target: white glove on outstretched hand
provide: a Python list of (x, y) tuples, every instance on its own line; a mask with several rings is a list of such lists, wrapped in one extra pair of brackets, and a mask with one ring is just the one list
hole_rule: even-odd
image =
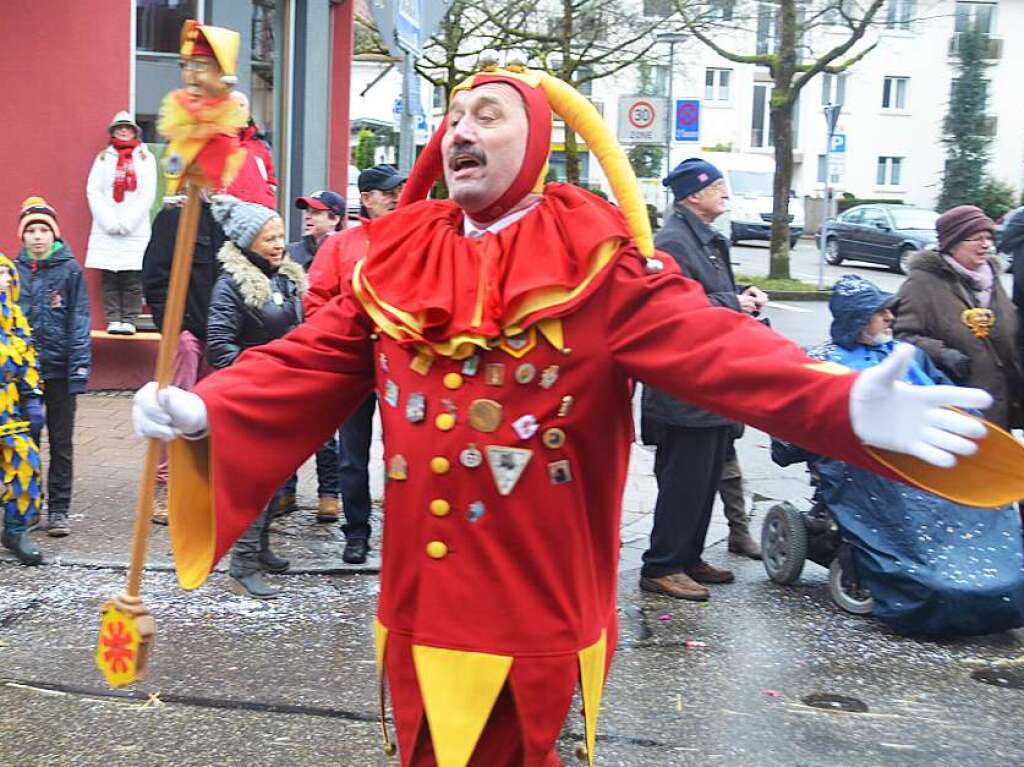
[(198, 438), (206, 433), (208, 426), (206, 405), (198, 395), (170, 385), (159, 391), (156, 381), (151, 381), (138, 390), (134, 396), (132, 410), (132, 421), (136, 434), (142, 437), (159, 439), (169, 441), (179, 436), (190, 438)]
[(948, 468), (954, 466), (958, 455), (971, 455), (978, 449), (975, 440), (985, 437), (986, 427), (977, 419), (950, 409), (951, 407), (984, 409), (992, 404), (992, 397), (984, 390), (943, 385), (929, 386), (914, 386), (901, 381), (909, 368), (916, 350), (911, 344), (899, 344), (891, 355), (880, 364), (861, 373), (851, 389), (849, 405), (852, 429), (866, 445), (909, 454), (936, 466)]

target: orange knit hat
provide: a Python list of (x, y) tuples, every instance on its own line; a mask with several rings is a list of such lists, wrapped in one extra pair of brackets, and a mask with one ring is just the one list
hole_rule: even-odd
[(55, 239), (61, 240), (61, 233), (57, 221), (56, 211), (40, 196), (30, 196), (21, 203), (21, 209), (18, 227), (18, 238), (22, 239), (26, 228), (33, 223), (42, 223), (46, 225), (53, 231)]

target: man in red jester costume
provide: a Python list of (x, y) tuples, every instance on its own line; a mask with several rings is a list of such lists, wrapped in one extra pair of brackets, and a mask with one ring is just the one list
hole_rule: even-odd
[[(593, 764), (595, 731), (602, 690), (616, 641), (616, 592), (621, 502), (632, 437), (631, 394), (637, 380), (819, 452), (883, 473), (928, 483), (932, 490), (994, 485), (975, 464), (999, 441), (984, 423), (944, 406), (985, 407), (990, 399), (981, 391), (897, 384), (908, 359), (859, 374), (807, 359), (796, 346), (741, 313), (711, 307), (698, 284), (682, 277), (672, 259), (653, 252), (646, 215), (622, 152), (605, 133), (597, 113), (563, 83), (517, 64), (501, 70), (493, 63), (455, 90), (446, 122), (418, 160), (398, 211), (364, 225), (365, 253), (313, 319), (280, 340), (245, 353), (235, 365), (204, 380), (192, 393), (148, 384), (135, 396), (134, 419), (139, 434), (171, 440), (170, 526), (180, 582), (196, 588), (279, 485), (374, 388), (380, 397), (388, 474), (380, 601), (375, 624), (383, 716), (384, 689), (390, 690), (402, 767), (552, 767), (560, 764), (554, 748), (578, 684), (582, 692), (587, 759)], [(550, 144), (551, 103), (586, 140), (608, 171), (623, 211), (574, 186), (543, 183)], [(421, 200), (443, 170), (452, 200)], [(285, 407), (294, 431), (282, 433), (280, 414)]]

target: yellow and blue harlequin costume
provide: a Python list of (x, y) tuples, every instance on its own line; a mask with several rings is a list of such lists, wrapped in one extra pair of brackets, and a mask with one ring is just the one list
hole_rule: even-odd
[(17, 302), (19, 291), (18, 270), (7, 257), (0, 253), (0, 268), (7, 267), (12, 277), (9, 291), (0, 291), (0, 469), (4, 490), (1, 500), (4, 508), (4, 530), (12, 535), (22, 533), (39, 514), (41, 494), (39, 450), (30, 433), (30, 425), (23, 402), (27, 397), (40, 397), (40, 379), (38, 363), (29, 325)]

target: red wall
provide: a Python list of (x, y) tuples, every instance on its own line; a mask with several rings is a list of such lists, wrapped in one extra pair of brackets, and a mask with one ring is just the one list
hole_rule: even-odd
[[(13, 257), (20, 246), (16, 231), (20, 201), (32, 194), (43, 196), (56, 210), (63, 236), (81, 263), (84, 259), (91, 219), (85, 196), (85, 185), (92, 161), (107, 140), (106, 127), (116, 111), (129, 108), (131, 53), (131, 0), (90, 0), (84, 3), (67, 0), (4, 0), (0, 28), (0, 69), (4, 81), (0, 125), (0, 250)], [(89, 275), (94, 324), (98, 326), (102, 313), (98, 275)]]
[[(131, 0), (2, 0), (0, 27), (0, 68), (4, 83), (0, 113), (0, 250), (13, 257), (20, 247), (16, 229), (21, 200), (30, 195), (40, 195), (56, 208), (63, 238), (82, 263), (84, 259), (91, 219), (85, 195), (86, 182), (93, 159), (108, 140), (107, 126), (115, 112), (129, 108), (132, 57)], [(96, 340), (93, 345), (94, 364), (90, 388), (130, 388), (151, 377), (154, 343)], [(94, 328), (103, 326), (101, 287), (98, 272), (87, 270)]]

